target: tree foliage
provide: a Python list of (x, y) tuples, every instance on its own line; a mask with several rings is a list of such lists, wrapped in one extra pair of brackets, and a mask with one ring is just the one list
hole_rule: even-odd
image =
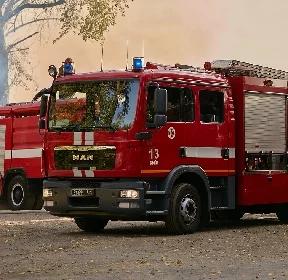
[[(105, 32), (116, 23), (116, 19), (118, 15), (124, 16), (125, 12), (132, 0), (0, 0), (0, 73), (0, 103), (3, 103), (2, 99), (7, 95), (8, 87), (14, 85), (25, 85), (25, 81), (32, 81), (32, 76), (26, 72), (23, 63), (23, 58), (25, 65), (29, 64), (27, 58), (28, 52), (32, 41), (37, 37), (42, 38), (49, 29), (58, 30), (59, 32), (54, 41), (55, 42), (69, 33), (77, 34), (82, 37), (85, 41), (89, 39), (98, 41), (103, 40)], [(9, 70), (10, 83), (8, 83), (8, 72)]]
[(61, 11), (61, 15), (60, 20), (62, 24), (61, 32), (59, 37), (65, 36), (68, 32), (72, 31), (82, 36), (83, 40), (91, 39), (95, 40), (99, 40), (103, 39), (103, 35), (105, 31), (107, 31), (109, 27), (115, 25), (116, 21), (117, 14), (124, 16), (125, 9), (129, 7), (128, 4), (128, 0), (97, 0), (99, 1), (91, 0), (66, 0), (66, 4)]

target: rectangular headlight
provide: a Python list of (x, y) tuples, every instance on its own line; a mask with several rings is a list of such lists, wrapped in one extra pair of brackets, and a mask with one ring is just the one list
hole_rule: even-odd
[(53, 196), (53, 192), (52, 189), (43, 189), (43, 198), (48, 198)]
[(123, 198), (138, 199), (139, 197), (139, 191), (137, 190), (121, 190), (120, 193), (120, 197)]

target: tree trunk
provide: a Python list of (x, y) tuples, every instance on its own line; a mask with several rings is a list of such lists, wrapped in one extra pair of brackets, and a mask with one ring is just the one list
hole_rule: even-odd
[(8, 89), (9, 91), (8, 82), (8, 54), (5, 40), (4, 31), (4, 26), (0, 24), (0, 105), (5, 105), (8, 101)]

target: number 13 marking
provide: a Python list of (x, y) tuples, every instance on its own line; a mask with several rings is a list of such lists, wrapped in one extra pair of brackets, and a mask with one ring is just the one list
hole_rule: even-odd
[(158, 159), (160, 158), (159, 149), (157, 149), (153, 148), (149, 150), (150, 158), (150, 166), (158, 166), (159, 164), (159, 163)]
[(159, 159), (160, 155), (159, 153), (159, 149), (153, 149), (155, 148), (149, 150), (150, 158), (151, 160), (155, 160)]

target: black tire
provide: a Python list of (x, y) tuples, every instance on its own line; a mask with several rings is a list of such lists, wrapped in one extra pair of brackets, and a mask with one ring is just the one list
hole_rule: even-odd
[(99, 232), (103, 230), (108, 223), (110, 221), (107, 219), (103, 219), (92, 217), (79, 217), (74, 219), (77, 226), (82, 230), (86, 232)]
[(192, 233), (198, 230), (200, 226), (202, 209), (200, 196), (196, 188), (190, 184), (186, 183), (181, 183), (178, 185), (176, 185), (172, 191), (168, 214), (165, 221), (166, 227), (169, 232), (177, 234), (183, 234)]
[(14, 177), (8, 182), (7, 189), (6, 198), (7, 196), (7, 202), (9, 209), (14, 210), (32, 210), (35, 202), (35, 197), (31, 192), (27, 183), (26, 179), (20, 175), (17, 175)]
[(276, 213), (277, 217), (280, 222), (285, 223), (287, 224), (288, 222), (288, 205), (282, 205), (284, 206), (280, 206)]

